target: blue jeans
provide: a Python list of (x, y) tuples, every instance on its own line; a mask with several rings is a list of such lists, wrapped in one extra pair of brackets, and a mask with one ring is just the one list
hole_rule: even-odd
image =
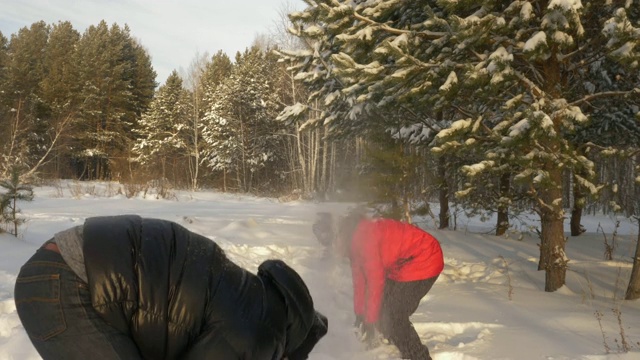
[(103, 321), (91, 305), (90, 293), (87, 284), (78, 277), (64, 261), (61, 255), (49, 250), (39, 249), (22, 267), (16, 281), (14, 295), (18, 315), (30, 339), (43, 360), (77, 360), (94, 359), (109, 360), (113, 359), (132, 360), (142, 359), (135, 343), (128, 335), (120, 332)]

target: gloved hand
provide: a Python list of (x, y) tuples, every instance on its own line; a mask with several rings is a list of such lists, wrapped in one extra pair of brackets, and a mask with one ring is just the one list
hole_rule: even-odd
[(381, 344), (380, 341), (380, 337), (377, 332), (375, 324), (368, 324), (364, 323), (361, 328), (361, 332), (360, 339), (361, 342), (365, 343), (365, 348), (368, 350), (377, 347)]
[(356, 315), (355, 319), (354, 326), (356, 329), (360, 329), (364, 322), (364, 319), (362, 315)]

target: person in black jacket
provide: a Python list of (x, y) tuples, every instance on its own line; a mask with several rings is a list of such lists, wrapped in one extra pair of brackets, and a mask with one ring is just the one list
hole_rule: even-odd
[(306, 359), (315, 345), (327, 332), (327, 318), (316, 311), (308, 289), (299, 275), (282, 261), (268, 260), (262, 263), (255, 275), (231, 262), (216, 243), (173, 222), (130, 215), (88, 218), (83, 225), (57, 234), (40, 248), (22, 267), (16, 281), (14, 297), (19, 317), (30, 339), (43, 359), (124, 359), (128, 360), (215, 359), (295, 360)]

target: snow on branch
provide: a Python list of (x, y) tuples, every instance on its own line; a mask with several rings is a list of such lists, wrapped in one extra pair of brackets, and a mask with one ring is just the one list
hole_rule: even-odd
[(306, 114), (309, 109), (308, 106), (304, 105), (300, 103), (295, 104), (290, 106), (285, 107), (285, 108), (276, 118), (276, 120), (281, 121), (289, 121), (293, 119), (297, 119)]
[(462, 166), (461, 170), (465, 175), (469, 177), (473, 177), (488, 170), (489, 170), (495, 166), (495, 162), (491, 160), (485, 160), (478, 163), (471, 165), (466, 165)]
[(574, 174), (574, 178), (577, 183), (583, 188), (588, 190), (590, 194), (594, 196), (598, 194), (598, 193), (605, 185), (596, 186), (590, 181), (582, 177), (578, 174)]
[(458, 79), (456, 73), (453, 71), (451, 71), (446, 80), (444, 84), (440, 86), (439, 90), (444, 92), (448, 92), (454, 85), (458, 83)]
[(461, 119), (463, 120), (454, 121), (449, 128), (441, 130), (436, 136), (436, 138), (440, 139), (448, 137), (455, 133), (459, 131), (462, 131), (471, 128), (472, 124), (472, 120), (470, 119)]

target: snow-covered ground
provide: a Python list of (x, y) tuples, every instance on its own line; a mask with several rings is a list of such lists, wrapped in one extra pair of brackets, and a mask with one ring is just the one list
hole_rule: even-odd
[[(615, 218), (587, 217), (582, 221), (588, 232), (577, 238), (568, 238), (567, 251), (570, 260), (566, 286), (553, 293), (544, 292), (544, 272), (537, 271), (538, 246), (536, 238), (512, 233), (507, 239), (486, 234), (494, 223), (483, 223), (476, 219), (458, 218), (458, 231), (437, 231), (427, 219), (421, 225), (437, 237), (443, 246), (446, 265), (443, 273), (414, 316), (413, 321), (424, 342), (429, 346), (435, 360), (512, 359), (580, 359), (599, 360), (640, 358), (640, 301), (622, 301), (631, 270), (631, 258), (637, 237), (637, 225), (622, 217), (617, 233), (617, 247), (612, 261), (604, 261), (604, 237), (611, 241), (615, 227)], [(20, 267), (40, 245), (56, 232), (81, 223), (89, 216), (129, 213), (175, 221), (218, 242), (233, 260), (252, 271), (264, 260), (270, 258), (283, 259), (299, 272), (309, 286), (317, 308), (329, 317), (330, 330), (311, 355), (310, 360), (354, 359), (359, 360), (398, 358), (398, 354), (393, 346), (383, 346), (367, 352), (358, 341), (351, 326), (353, 322), (350, 273), (345, 261), (324, 256), (323, 249), (311, 233), (311, 225), (318, 211), (343, 212), (349, 204), (300, 202), (281, 203), (277, 200), (206, 192), (176, 192), (173, 200), (159, 200), (149, 196), (128, 199), (117, 191), (118, 185), (64, 182), (57, 186), (37, 187), (35, 201), (19, 205), (28, 221), (22, 228), (19, 238), (0, 233), (0, 360), (18, 360), (41, 359), (30, 343), (19, 321), (13, 300), (14, 281)], [(536, 225), (533, 216), (528, 223)]]

